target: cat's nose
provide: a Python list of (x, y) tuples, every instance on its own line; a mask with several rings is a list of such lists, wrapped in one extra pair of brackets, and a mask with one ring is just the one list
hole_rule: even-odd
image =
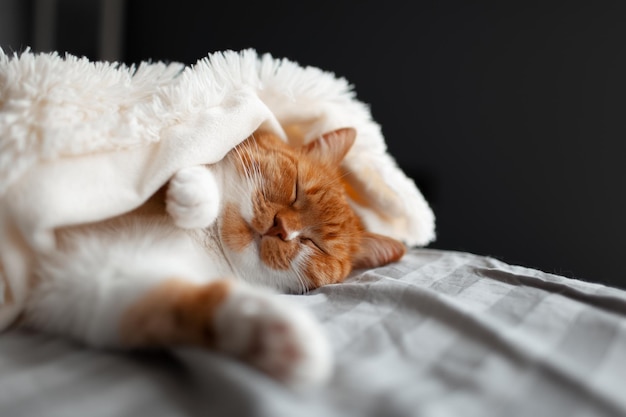
[(289, 235), (285, 228), (284, 222), (282, 218), (277, 215), (274, 218), (274, 222), (272, 226), (263, 234), (266, 236), (274, 236), (278, 237), (283, 240), (287, 240)]
[(300, 233), (296, 230), (298, 229), (298, 225), (294, 223), (293, 219), (289, 222), (283, 217), (277, 214), (274, 218), (274, 222), (271, 228), (267, 230), (264, 234), (266, 236), (275, 236), (279, 238), (284, 241), (289, 241), (295, 239)]

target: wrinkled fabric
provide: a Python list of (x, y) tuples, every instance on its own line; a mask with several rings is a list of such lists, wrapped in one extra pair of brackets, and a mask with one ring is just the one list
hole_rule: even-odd
[(123, 353), (92, 350), (56, 337), (14, 330), (0, 336), (0, 416), (218, 416), (462, 416), (626, 416), (626, 292), (511, 265), (489, 258), (463, 253), (422, 249), (410, 251), (402, 261), (382, 268), (355, 272), (345, 283), (326, 286), (308, 294), (282, 296), (312, 310), (326, 329), (335, 353), (337, 366), (329, 386), (302, 392), (293, 392), (245, 365), (219, 355), (195, 349), (179, 349), (165, 353)]

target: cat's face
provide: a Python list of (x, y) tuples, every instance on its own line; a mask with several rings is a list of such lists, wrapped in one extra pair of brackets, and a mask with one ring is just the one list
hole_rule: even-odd
[(230, 152), (227, 159), (233, 180), (226, 183), (224, 210), (219, 222), (220, 236), (227, 256), (231, 264), (242, 278), (284, 291), (301, 292), (326, 284), (340, 282), (356, 267), (373, 267), (397, 260), (404, 254), (405, 249), (402, 243), (386, 237), (366, 232), (361, 222), (348, 203), (339, 164), (355, 140), (355, 130), (343, 129), (330, 133), (300, 148), (294, 148), (270, 133), (257, 133)]

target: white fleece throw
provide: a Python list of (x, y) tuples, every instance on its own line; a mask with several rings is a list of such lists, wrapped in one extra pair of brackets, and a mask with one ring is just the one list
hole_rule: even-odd
[(397, 238), (412, 246), (428, 244), (434, 237), (434, 215), (415, 184), (401, 171), (388, 153), (379, 125), (373, 121), (368, 108), (358, 100), (347, 80), (313, 67), (302, 67), (291, 61), (258, 54), (252, 50), (211, 54), (188, 68), (179, 64), (145, 63), (133, 68), (114, 63), (94, 62), (68, 55), (23, 53), (9, 56), (0, 49), (0, 331), (10, 324), (20, 312), (26, 297), (33, 256), (55, 250), (54, 228), (103, 220), (129, 211), (141, 205), (177, 171), (185, 167), (218, 162), (230, 150), (260, 127), (272, 130), (288, 141), (304, 143), (326, 132), (343, 127), (354, 127), (357, 131), (356, 142), (344, 161), (345, 169), (353, 173), (352, 190), (353, 205), (370, 230)]

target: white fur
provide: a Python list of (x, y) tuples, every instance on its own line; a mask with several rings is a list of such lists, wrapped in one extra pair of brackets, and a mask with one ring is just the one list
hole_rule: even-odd
[[(253, 247), (247, 249), (235, 262), (248, 266), (232, 268), (233, 260), (225, 258), (216, 229), (218, 225), (202, 230), (183, 230), (168, 219), (133, 218), (117, 220), (101, 226), (62, 231), (60, 235), (64, 249), (41, 257), (36, 268), (37, 284), (27, 302), (25, 320), (26, 324), (37, 329), (67, 335), (93, 346), (102, 347), (121, 347), (120, 326), (123, 315), (134, 303), (160, 283), (173, 278), (199, 284), (233, 276), (272, 288), (284, 290), (302, 290), (295, 272), (272, 270), (262, 263)], [(332, 353), (321, 328), (310, 313), (290, 304), (271, 292), (239, 283), (234, 285), (225, 302), (218, 308), (215, 321), (219, 350), (242, 359), (261, 370), (293, 387), (302, 387), (327, 382), (332, 370)], [(206, 208), (220, 200), (218, 190), (224, 186), (216, 180), (224, 178), (218, 169), (212, 174), (205, 166), (175, 174), (167, 196), (168, 209), (175, 217), (176, 222), (186, 227), (193, 224), (208, 226), (207, 221), (213, 222), (217, 207)], [(238, 197), (238, 206), (248, 207), (250, 196), (231, 191), (230, 198)]]
[(172, 217), (176, 225), (186, 229), (205, 228), (211, 225), (216, 219), (219, 213), (221, 193), (216, 180), (210, 170), (205, 167), (189, 167), (178, 171), (169, 182), (166, 197), (166, 210)]
[(309, 280), (304, 274), (304, 267), (309, 254), (309, 248), (303, 247), (295, 258), (291, 263), (291, 268), (284, 270), (277, 270), (269, 268), (261, 259), (259, 253), (260, 240), (256, 239), (248, 246), (239, 252), (235, 252), (224, 246), (224, 253), (235, 272), (236, 276), (245, 281), (253, 284), (267, 288), (271, 288), (279, 292), (300, 294), (306, 292), (310, 284)]
[(240, 285), (234, 287), (233, 293), (218, 313), (215, 320), (219, 343), (218, 349), (241, 358), (278, 379), (296, 387), (324, 383), (330, 378), (332, 370), (332, 354), (330, 346), (320, 326), (311, 314), (290, 304), (285, 300), (262, 290)]
[(111, 228), (100, 228), (94, 231), (67, 233), (70, 248), (41, 258), (37, 268), (37, 278), (39, 282), (28, 301), (26, 318), (29, 325), (46, 331), (68, 335), (94, 346), (119, 346), (119, 320), (122, 313), (135, 301), (158, 283), (169, 279), (181, 277), (191, 282), (200, 283), (219, 276), (221, 271), (218, 257), (212, 257), (199, 247), (189, 234), (172, 226), (168, 221), (149, 221), (139, 222), (123, 222)]

